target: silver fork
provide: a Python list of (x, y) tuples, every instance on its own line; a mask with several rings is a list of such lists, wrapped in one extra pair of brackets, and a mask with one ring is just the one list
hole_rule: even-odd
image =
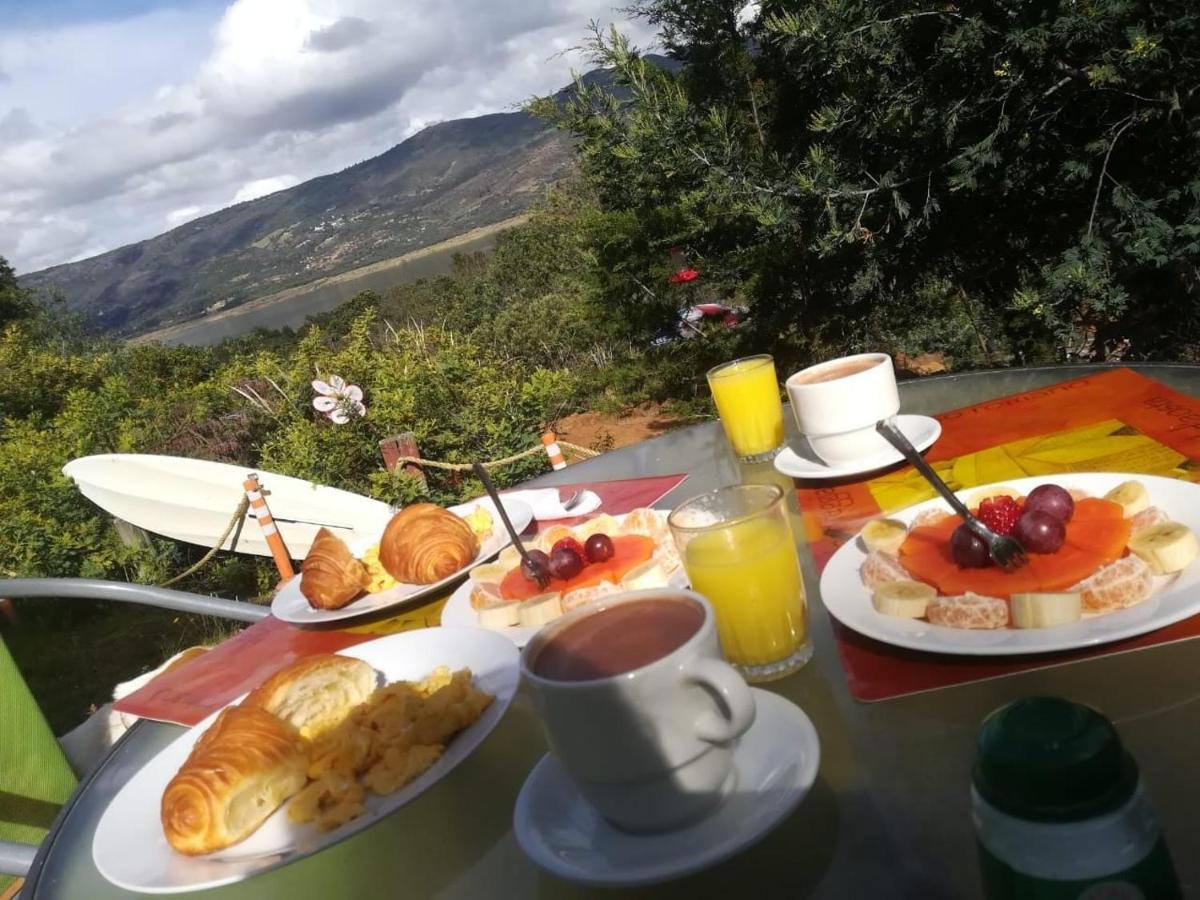
[(1018, 540), (1009, 536), (996, 534), (970, 512), (967, 507), (942, 480), (898, 428), (894, 418), (880, 420), (876, 426), (877, 432), (902, 454), (935, 489), (976, 535), (985, 541), (992, 559), (1002, 568), (1008, 571), (1016, 570), (1027, 562), (1025, 550)]
[(564, 500), (560, 499), (561, 506), (565, 511), (569, 511), (579, 504), (583, 498), (583, 490), (576, 490), (571, 496)]

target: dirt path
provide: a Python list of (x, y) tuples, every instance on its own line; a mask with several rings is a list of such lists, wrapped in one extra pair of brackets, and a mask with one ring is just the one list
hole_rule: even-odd
[(603, 451), (628, 446), (688, 423), (688, 420), (664, 412), (661, 404), (645, 402), (613, 414), (593, 412), (577, 413), (561, 419), (555, 429), (558, 436), (569, 442)]

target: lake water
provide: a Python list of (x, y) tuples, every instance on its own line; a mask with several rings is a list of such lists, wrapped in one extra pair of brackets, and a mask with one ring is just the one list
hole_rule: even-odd
[(449, 273), (452, 269), (454, 254), (490, 251), (495, 245), (497, 234), (493, 233), (463, 241), (453, 247), (399, 263), (388, 268), (316, 286), (311, 291), (257, 308), (236, 310), (222, 318), (202, 318), (182, 326), (175, 333), (157, 340), (166, 345), (212, 345), (258, 328), (277, 329), (302, 326), (307, 318), (333, 309), (361, 291), (370, 289), (382, 292), (393, 286)]

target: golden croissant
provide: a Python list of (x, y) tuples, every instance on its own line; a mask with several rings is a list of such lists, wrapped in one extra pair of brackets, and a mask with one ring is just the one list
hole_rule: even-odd
[(318, 609), (337, 609), (346, 605), (364, 591), (369, 581), (369, 573), (363, 564), (355, 558), (345, 543), (326, 528), (320, 528), (303, 563), (300, 590), (311, 606)]
[(306, 782), (307, 754), (298, 735), (274, 715), (261, 709), (237, 706), (226, 708), (196, 743), (193, 750), (165, 790), (160, 804), (161, 823), (167, 840), (176, 851), (191, 855), (213, 852), (238, 843), (260, 826), (285, 800), (302, 789)]
[(422, 503), (408, 506), (394, 516), (385, 530), (380, 543), (379, 559), (382, 565), (397, 580), (412, 584), (430, 584), (452, 575), (470, 564), (479, 552), (479, 541), (469, 525), (456, 515), (433, 504)]

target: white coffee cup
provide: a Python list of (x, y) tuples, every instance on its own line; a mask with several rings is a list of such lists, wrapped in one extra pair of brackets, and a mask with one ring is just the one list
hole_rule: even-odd
[(855, 463), (888, 453), (892, 446), (874, 430), (879, 420), (897, 415), (900, 405), (892, 358), (885, 353), (864, 353), (826, 361), (797, 372), (787, 379), (786, 386), (798, 428), (806, 437), (814, 453), (830, 465)]
[[(700, 818), (714, 808), (734, 786), (733, 751), (740, 736), (752, 725), (756, 711), (753, 696), (744, 680), (721, 656), (712, 608), (703, 595), (684, 589), (653, 589), (612, 595), (572, 611), (541, 630), (526, 647), (521, 656), (522, 677), (543, 723), (550, 749), (587, 800), (612, 824), (631, 832), (667, 831)], [(619, 605), (666, 598), (697, 605), (704, 614), (698, 629), (683, 644), (640, 667), (616, 675), (588, 680), (554, 680), (535, 673), (539, 655), (554, 637), (584, 619)]]

